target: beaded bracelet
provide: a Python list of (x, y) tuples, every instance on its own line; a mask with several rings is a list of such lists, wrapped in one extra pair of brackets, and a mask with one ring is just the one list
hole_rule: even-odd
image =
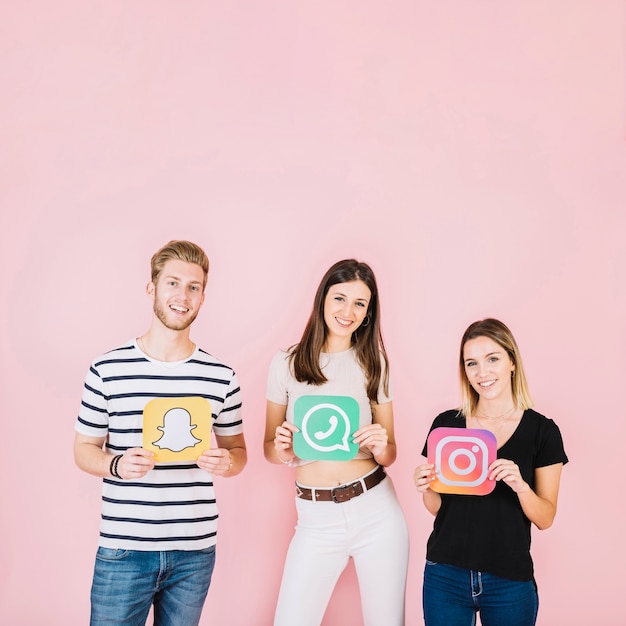
[(118, 466), (119, 462), (123, 455), (116, 455), (112, 460), (110, 466), (110, 471), (111, 475), (117, 478), (122, 479), (122, 478), (118, 471)]

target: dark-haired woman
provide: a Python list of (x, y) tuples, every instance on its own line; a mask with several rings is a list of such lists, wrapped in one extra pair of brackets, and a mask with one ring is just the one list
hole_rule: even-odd
[[(388, 362), (381, 334), (378, 290), (373, 272), (367, 264), (348, 259), (334, 264), (323, 277), (314, 299), (313, 309), (300, 341), (286, 352), (280, 351), (274, 358), (269, 369), (264, 453), (268, 461), (296, 468), (296, 503), (298, 522), (287, 556), (274, 621), (275, 626), (319, 626), (337, 581), (349, 560), (353, 559), (359, 584), (365, 626), (400, 626), (404, 624), (405, 591), (409, 544), (406, 522), (392, 483), (384, 468), (394, 462), (396, 457)], [(349, 460), (305, 460), (297, 457), (293, 448), (293, 435), (299, 430), (294, 424), (294, 405), (299, 398), (316, 395), (350, 397), (359, 404), (359, 427), (352, 435), (353, 443), (358, 445), (356, 456)]]
[[(465, 332), (461, 342), (459, 362), (462, 402), (460, 409), (447, 410), (435, 419), (430, 429), (442, 427), (465, 429), (489, 430), (496, 437), (497, 458), (488, 468), (487, 480), (495, 481), (495, 488), (487, 495), (460, 495), (436, 492), (429, 487), (436, 474), (433, 464), (425, 463), (416, 468), (413, 478), (427, 510), (435, 516), (434, 529), (428, 540), (423, 588), (423, 605), (426, 626), (474, 626), (478, 612), (483, 626), (532, 626), (537, 622), (538, 598), (530, 552), (531, 524), (541, 530), (551, 527), (556, 514), (561, 471), (567, 460), (559, 428), (553, 421), (534, 411), (517, 343), (508, 327), (498, 320), (490, 318), (472, 323)], [(428, 456), (426, 445), (422, 455)]]

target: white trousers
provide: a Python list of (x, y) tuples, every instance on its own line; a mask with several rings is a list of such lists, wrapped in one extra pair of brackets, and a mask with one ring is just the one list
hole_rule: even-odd
[(298, 517), (296, 529), (287, 554), (275, 616), (274, 626), (320, 626), (336, 582), (352, 557), (358, 578), (365, 626), (403, 626), (405, 622), (405, 596), (409, 549), (408, 527), (390, 477), (388, 475), (383, 481), (363, 494), (344, 503), (316, 502), (295, 498)]

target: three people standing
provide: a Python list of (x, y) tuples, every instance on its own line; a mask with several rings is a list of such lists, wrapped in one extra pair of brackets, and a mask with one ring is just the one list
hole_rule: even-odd
[[(86, 377), (75, 433), (75, 461), (82, 470), (102, 478), (102, 519), (91, 593), (91, 625), (116, 624), (143, 626), (152, 607), (157, 626), (197, 626), (214, 568), (218, 517), (213, 480), (238, 475), (247, 463), (238, 378), (232, 369), (197, 346), (190, 338), (190, 328), (203, 303), (209, 262), (203, 250), (189, 241), (171, 241), (153, 255), (147, 292), (154, 312), (148, 332), (93, 360)], [(337, 581), (350, 559), (354, 559), (365, 626), (404, 626), (409, 537), (404, 515), (386, 468), (397, 459), (389, 362), (382, 337), (379, 294), (374, 274), (368, 264), (345, 258), (329, 268), (319, 284), (307, 324), (298, 343), (274, 356), (268, 373), (264, 455), (269, 462), (295, 468), (295, 499), (298, 521), (286, 558), (273, 626), (320, 626)], [(554, 522), (562, 467), (568, 461), (557, 424), (533, 410), (519, 350), (511, 331), (499, 320), (487, 319), (470, 324), (461, 341), (459, 360), (462, 406), (439, 414), (430, 427), (489, 430), (497, 441), (497, 458), (489, 467), (489, 478), (496, 486), (488, 495), (440, 494), (431, 488), (438, 469), (432, 463), (420, 463), (413, 476), (427, 510), (436, 518), (427, 546), (423, 588), (424, 613), (426, 626), (472, 626), (479, 611), (483, 626), (534, 626), (539, 601), (530, 553), (531, 525), (543, 530)], [(153, 452), (143, 446), (144, 409), (151, 400), (203, 398), (209, 401), (211, 426), (217, 446), (201, 450), (192, 461), (156, 464)], [(298, 456), (294, 442), (299, 436), (298, 403), (347, 399), (353, 402), (356, 425), (349, 440), (355, 452), (349, 458)], [(328, 431), (316, 434), (326, 438), (337, 426), (335, 415)]]

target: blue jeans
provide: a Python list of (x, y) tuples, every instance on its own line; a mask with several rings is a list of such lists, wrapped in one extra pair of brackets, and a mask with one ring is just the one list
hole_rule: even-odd
[(538, 609), (538, 596), (534, 581), (521, 582), (507, 579), (490, 574), (427, 561), (424, 572), (423, 599), (424, 618), (426, 626), (474, 626), (476, 622), (476, 612), (480, 613), (481, 625), (486, 626), (535, 626)]
[(203, 550), (193, 551), (136, 551), (98, 547), (91, 593), (91, 626), (109, 625), (144, 626), (150, 609), (154, 603), (154, 626), (194, 626), (198, 624), (210, 583), (215, 561), (215, 546)]

